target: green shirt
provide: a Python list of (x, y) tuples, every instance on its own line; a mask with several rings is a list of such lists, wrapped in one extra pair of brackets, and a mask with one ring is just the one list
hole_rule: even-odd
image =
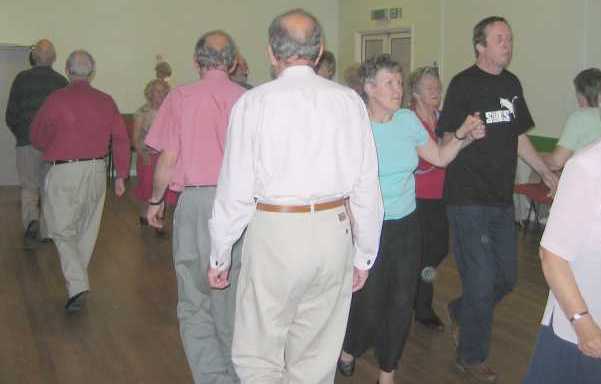
[(572, 113), (568, 118), (564, 126), (558, 145), (570, 150), (575, 151), (591, 143), (601, 136), (601, 112), (599, 108), (582, 108)]

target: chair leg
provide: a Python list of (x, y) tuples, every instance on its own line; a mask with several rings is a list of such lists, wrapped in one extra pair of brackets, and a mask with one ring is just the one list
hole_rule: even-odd
[(526, 234), (527, 233), (530, 222), (530, 218), (533, 211), (534, 209), (535, 215), (535, 220), (537, 220), (536, 217), (536, 212), (534, 200), (530, 199), (530, 202), (528, 214), (526, 220), (526, 222), (524, 226), (524, 234)]

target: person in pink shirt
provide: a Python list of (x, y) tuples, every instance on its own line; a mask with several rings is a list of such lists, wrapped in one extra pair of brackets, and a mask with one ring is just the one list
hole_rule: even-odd
[(130, 145), (124, 121), (113, 99), (108, 95), (92, 87), (90, 83), (95, 71), (95, 61), (89, 53), (83, 50), (76, 50), (67, 58), (66, 71), (70, 82), (68, 86), (52, 93), (46, 100), (36, 115), (32, 124), (30, 136), (32, 145), (43, 153), (43, 159), (51, 165), (45, 180), (43, 212), (48, 226), (48, 233), (57, 248), (69, 298), (64, 308), (69, 312), (79, 311), (90, 288), (87, 270), (99, 231), (106, 193), (106, 158), (110, 141), (117, 175), (115, 182), (115, 194), (121, 197), (125, 191), (124, 179), (128, 176)]
[(234, 247), (230, 272), (231, 284), (227, 289), (211, 290), (207, 280), (209, 262), (210, 242), (208, 223), (213, 207), (217, 182), (222, 163), (230, 110), (245, 90), (229, 79), (228, 72), (235, 64), (237, 49), (231, 37), (223, 31), (211, 31), (202, 36), (195, 45), (194, 62), (202, 80), (175, 88), (168, 95), (161, 105), (144, 143), (160, 153), (155, 171), (152, 195), (149, 201), (147, 217), (149, 224), (160, 229), (163, 225), (161, 215), (164, 205), (165, 192), (168, 187), (181, 193), (174, 213), (173, 234), (173, 255), (178, 287), (178, 299), (177, 312), (182, 342), (195, 383), (239, 383), (231, 361), (231, 349), (237, 280), (240, 267), (240, 255), (239, 246)]

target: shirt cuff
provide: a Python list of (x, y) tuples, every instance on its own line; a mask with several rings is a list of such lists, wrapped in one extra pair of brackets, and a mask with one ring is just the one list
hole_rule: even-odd
[(360, 270), (367, 270), (371, 269), (374, 264), (377, 255), (363, 253), (359, 249), (355, 248), (354, 262), (353, 263), (356, 268)]
[(232, 247), (230, 246), (219, 252), (216, 248), (211, 248), (210, 261), (210, 267), (218, 270), (219, 271), (225, 271), (229, 269), (231, 264), (231, 253)]

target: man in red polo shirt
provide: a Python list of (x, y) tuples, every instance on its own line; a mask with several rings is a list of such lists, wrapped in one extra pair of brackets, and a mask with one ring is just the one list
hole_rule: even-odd
[(49, 236), (53, 239), (58, 251), (69, 298), (64, 308), (69, 312), (79, 311), (89, 288), (87, 269), (96, 241), (100, 225), (106, 192), (106, 169), (105, 160), (111, 139), (113, 156), (117, 172), (115, 184), (115, 194), (120, 197), (125, 191), (124, 180), (127, 176), (129, 165), (129, 141), (124, 122), (114, 101), (110, 96), (89, 85), (95, 69), (95, 61), (87, 51), (77, 50), (70, 54), (66, 63), (66, 72), (70, 81), (70, 85), (51, 94), (46, 100), (35, 117), (31, 127), (31, 144), (43, 153), (43, 159), (50, 163), (50, 169), (45, 180), (43, 213), (48, 225)]

